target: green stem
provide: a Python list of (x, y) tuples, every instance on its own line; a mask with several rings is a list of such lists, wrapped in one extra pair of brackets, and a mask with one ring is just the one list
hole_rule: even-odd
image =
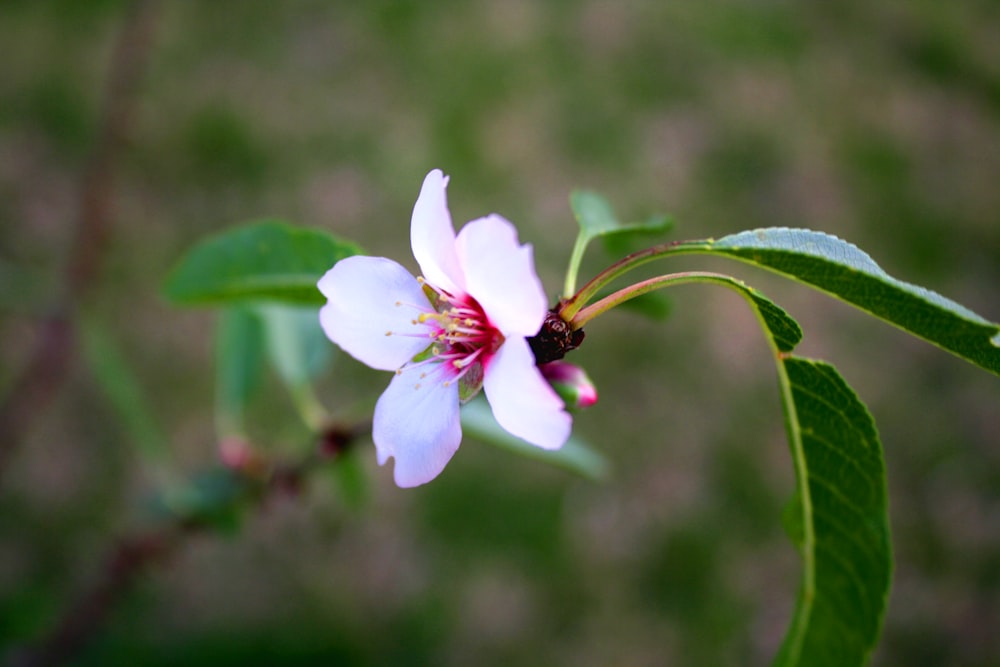
[[(673, 285), (692, 283), (711, 283), (722, 284), (741, 292), (747, 289), (743, 282), (728, 275), (710, 272), (692, 271), (662, 275), (639, 282), (617, 291), (584, 308), (576, 310), (567, 320), (573, 329), (579, 329), (592, 319), (629, 300), (650, 292)], [(565, 320), (567, 308), (560, 311)], [(605, 282), (609, 282), (625, 271), (623, 271)], [(587, 290), (589, 283), (577, 296)]]
[(563, 295), (567, 297), (575, 292), (576, 280), (585, 250), (589, 240), (582, 231), (576, 239), (571, 255), (564, 284)]
[[(679, 241), (665, 244), (659, 244), (632, 254), (613, 264), (593, 278), (571, 297), (562, 302), (559, 312), (563, 319), (569, 322), (574, 320), (577, 313), (606, 285), (612, 282), (626, 273), (642, 265), (670, 254), (681, 253), (685, 251), (683, 247), (686, 242)], [(579, 264), (579, 258), (573, 265), (573, 258), (576, 258), (578, 248), (574, 247), (574, 253), (571, 259), (571, 270), (567, 273), (566, 294), (571, 293), (575, 280), (575, 272), (573, 268)]]

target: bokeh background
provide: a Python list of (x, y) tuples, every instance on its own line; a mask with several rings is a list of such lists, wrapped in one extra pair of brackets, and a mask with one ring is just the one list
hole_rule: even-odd
[[(158, 291), (171, 264), (198, 239), (242, 221), (271, 216), (330, 230), (410, 266), (407, 225), (422, 176), (436, 166), (452, 176), (448, 197), (457, 223), (495, 210), (516, 222), (552, 295), (557, 293), (575, 232), (566, 196), (576, 186), (607, 194), (625, 220), (669, 212), (677, 222), (674, 238), (716, 237), (756, 226), (800, 226), (828, 231), (862, 246), (893, 275), (930, 287), (997, 321), (1000, 314), (1000, 5), (990, 0), (618, 2), (432, 2), (376, 0), (353, 3), (244, 1), (161, 4), (127, 146), (116, 168), (114, 223), (103, 273), (85, 308), (121, 347), (170, 446), (169, 469), (181, 477), (214, 464), (212, 312), (171, 308)], [(797, 584), (798, 562), (779, 521), (792, 482), (771, 361), (757, 326), (738, 297), (705, 285), (672, 292), (672, 314), (661, 322), (618, 311), (594, 322), (573, 361), (585, 365), (601, 390), (600, 404), (577, 417), (575, 432), (608, 456), (613, 472), (604, 483), (588, 480), (468, 439), (442, 477), (424, 488), (398, 491), (366, 441), (358, 455), (370, 485), (362, 501), (347, 502), (327, 475), (250, 515), (236, 534), (198, 534), (130, 591), (75, 665), (763, 665), (781, 640)], [(820, 295), (745, 266), (696, 259), (673, 260), (673, 268), (707, 267), (741, 276), (786, 307), (806, 330), (801, 352), (834, 362), (870, 406), (885, 442), (897, 568), (878, 665), (1000, 665), (1000, 381), (973, 366)], [(94, 145), (110, 55), (127, 4), (119, 0), (5, 0), (0, 6), (0, 385), (10, 386), (59, 291), (59, 272), (71, 250), (81, 174)], [(95, 577), (112, 538), (143, 526), (157, 481), (82, 360), (15, 455), (0, 484), (0, 647), (35, 640)], [(363, 418), (387, 378), (343, 357), (321, 388), (321, 397), (341, 419)], [(301, 441), (301, 431), (279, 386), (273, 381), (255, 405), (255, 431), (263, 444)], [(584, 265), (583, 279), (614, 259), (595, 246)]]

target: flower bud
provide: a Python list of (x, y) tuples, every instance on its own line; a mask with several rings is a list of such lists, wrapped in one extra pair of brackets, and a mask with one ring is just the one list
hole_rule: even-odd
[(598, 398), (596, 387), (583, 369), (576, 365), (561, 361), (555, 361), (537, 366), (549, 383), (570, 409), (590, 407), (596, 403)]

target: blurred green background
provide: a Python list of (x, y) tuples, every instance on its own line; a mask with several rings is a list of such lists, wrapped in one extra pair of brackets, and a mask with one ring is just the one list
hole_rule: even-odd
[[(677, 218), (676, 238), (716, 237), (755, 226), (799, 226), (825, 230), (860, 245), (893, 275), (934, 289), (997, 321), (1000, 315), (1000, 5), (992, 0), (589, 2), (246, 1), (162, 4), (129, 144), (118, 167), (112, 246), (88, 312), (122, 346), (171, 448), (170, 469), (187, 475), (216, 461), (212, 415), (211, 312), (172, 309), (158, 289), (179, 254), (206, 234), (267, 215), (325, 228), (413, 267), (408, 247), (408, 219), (424, 173), (437, 166), (452, 176), (448, 195), (456, 224), (494, 210), (513, 220), (534, 251), (545, 286), (556, 296), (575, 232), (566, 197), (575, 186), (606, 193), (625, 220), (665, 211)], [(576, 420), (575, 432), (606, 454), (614, 468), (609, 481), (594, 483), (467, 439), (442, 477), (424, 488), (397, 490), (365, 441), (358, 454), (372, 485), (366, 502), (350, 506), (322, 476), (300, 497), (271, 503), (231, 536), (198, 535), (129, 594), (77, 665), (762, 665), (780, 642), (797, 584), (798, 561), (779, 524), (792, 477), (768, 349), (740, 298), (707, 285), (673, 291), (672, 315), (661, 323), (618, 311), (594, 322), (573, 361), (587, 366), (602, 400)], [(816, 293), (737, 264), (678, 258), (670, 268), (707, 267), (744, 277), (788, 309), (806, 329), (800, 352), (832, 361), (870, 406), (886, 448), (897, 571), (877, 665), (1000, 665), (1000, 382), (993, 376)], [(56, 277), (70, 248), (81, 172), (94, 141), (109, 57), (125, 5), (121, 0), (5, 0), (0, 8), (0, 388), (15, 376), (57, 291)], [(32, 640), (96, 575), (110, 538), (143, 525), (156, 480), (82, 362), (0, 480), (0, 647)], [(340, 418), (363, 418), (388, 378), (342, 357), (320, 394)], [(252, 415), (261, 442), (296, 443), (302, 432), (276, 382), (270, 383)], [(584, 280), (613, 259), (594, 247), (583, 267)]]

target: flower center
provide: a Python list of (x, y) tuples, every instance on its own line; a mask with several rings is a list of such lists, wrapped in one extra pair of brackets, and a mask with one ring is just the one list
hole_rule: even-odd
[(479, 303), (469, 295), (455, 296), (423, 283), (436, 311), (420, 313), (416, 321), (431, 328), (430, 360), (441, 363), (449, 371), (447, 383), (459, 380), (472, 370), (472, 376), (482, 376), (481, 366), (498, 349), (504, 340), (502, 334), (492, 325)]

